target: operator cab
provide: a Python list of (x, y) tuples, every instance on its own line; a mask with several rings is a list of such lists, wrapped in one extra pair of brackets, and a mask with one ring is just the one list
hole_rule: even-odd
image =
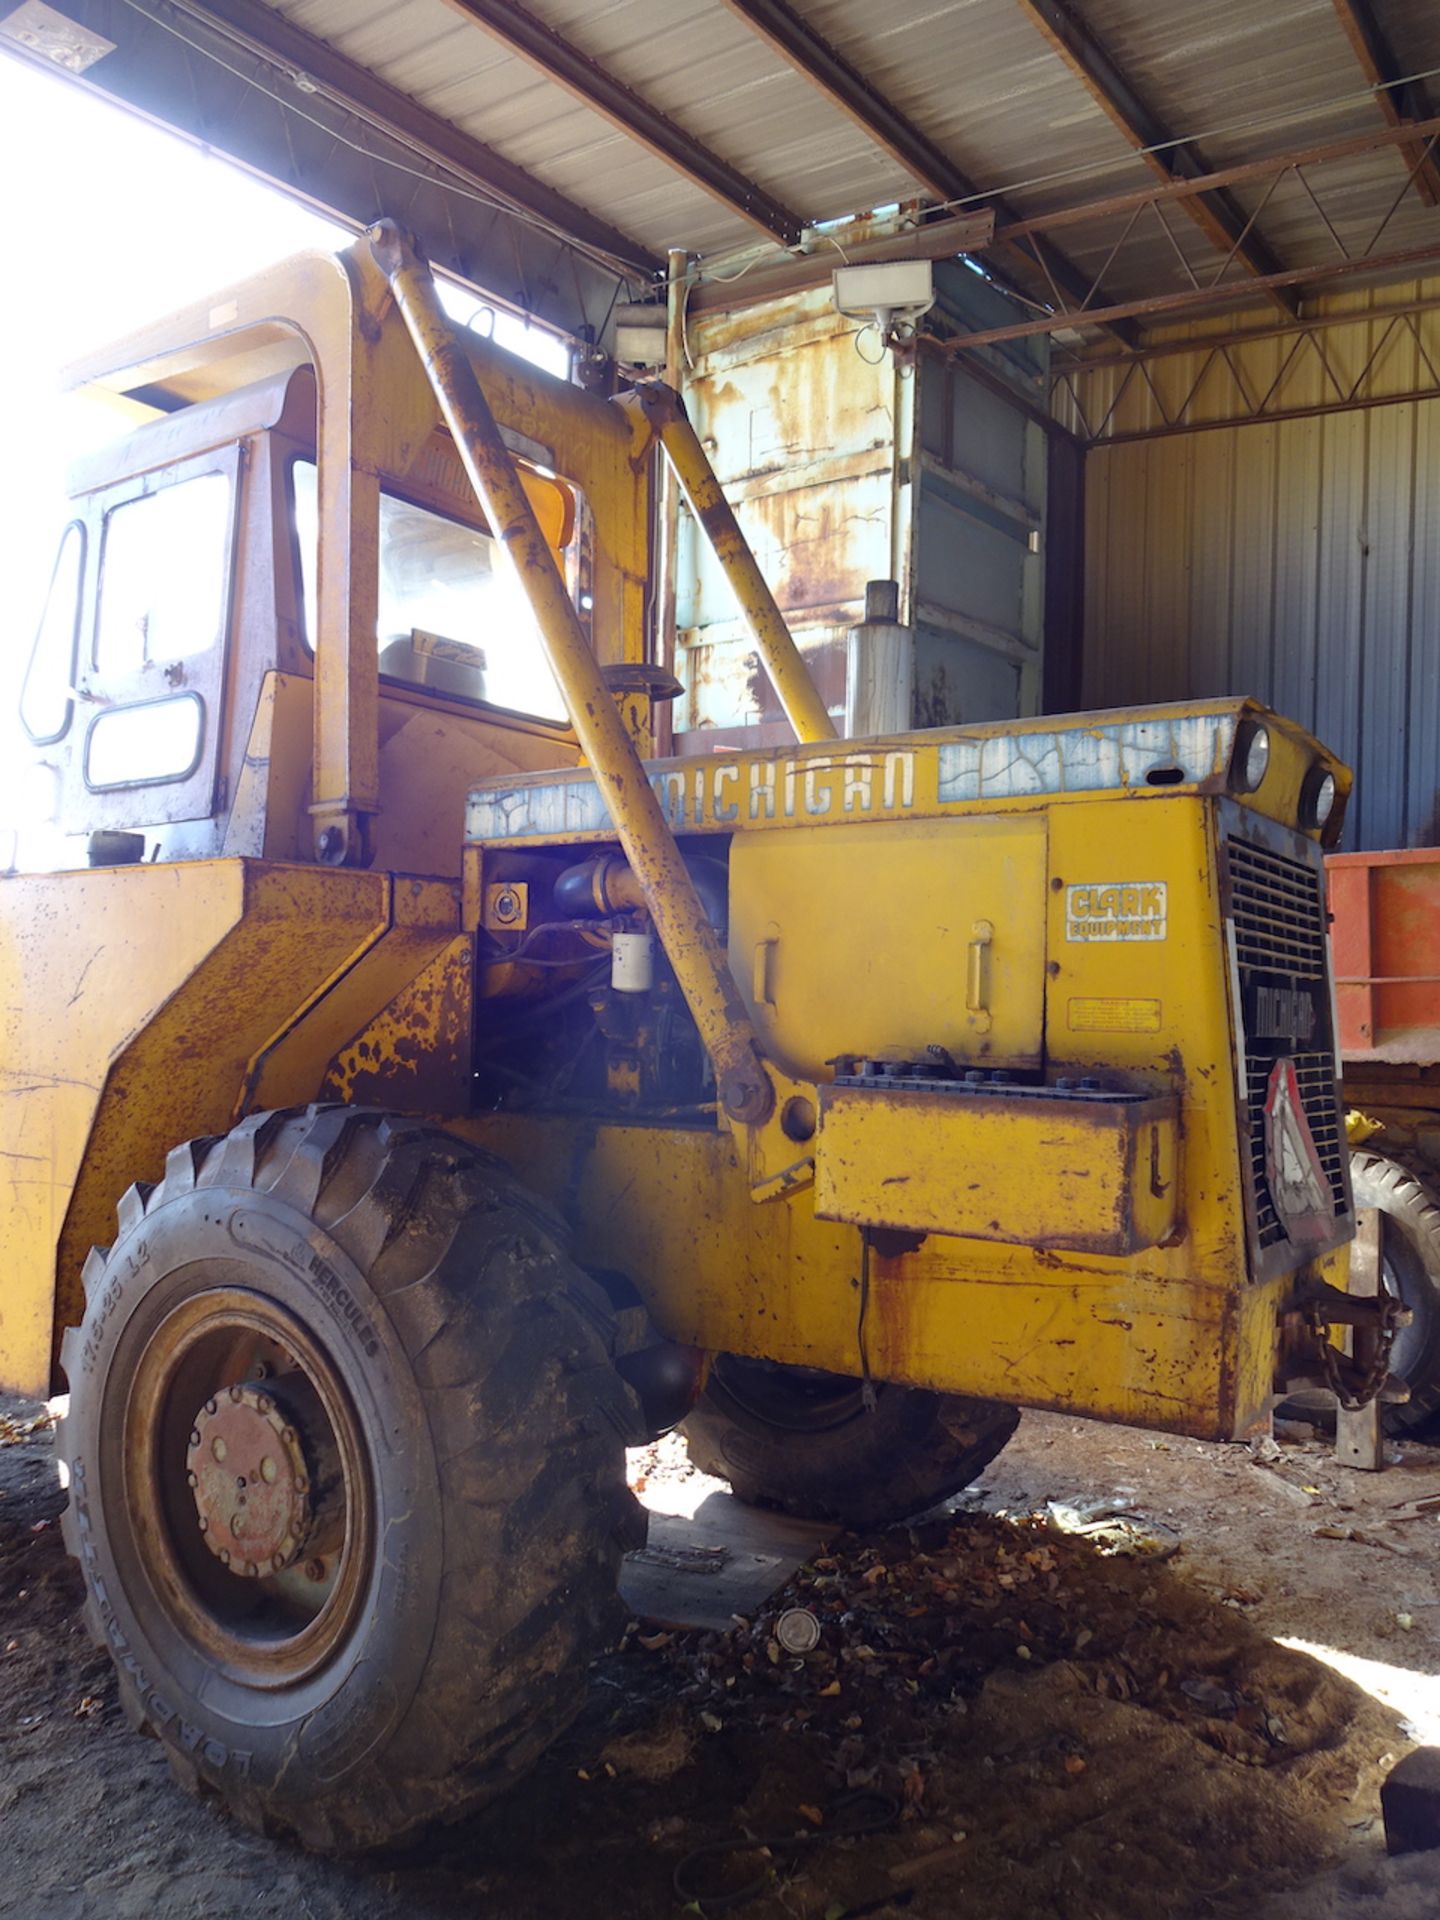
[[(15, 866), (24, 869), (237, 855), (284, 860), (315, 858), (317, 640), (327, 591), (330, 627), (348, 628), (350, 663), (325, 694), (356, 738), (373, 711), (378, 759), (367, 829), (372, 865), (445, 877), (459, 874), (465, 795), (476, 781), (575, 764), (578, 752), (528, 604), (477, 506), (448, 432), (410, 393), (366, 392), (346, 378), (349, 512), (325, 540), (323, 390), (336, 371), (300, 330), (266, 325), (169, 353), (161, 367), (126, 342), (124, 368), (99, 377), (139, 426), (81, 464), (20, 696), (20, 720), (33, 752)], [(512, 427), (505, 432), (545, 536), (587, 624), (610, 564), (581, 485), (558, 474), (564, 455)], [(488, 343), (480, 345), (499, 378), (590, 399)], [(378, 675), (378, 707), (368, 707), (359, 676)], [(321, 586), (328, 550), (346, 577)], [(249, 304), (266, 313), (263, 282), (254, 282)], [(362, 462), (363, 428), (382, 457)], [(335, 301), (334, 261), (318, 293)], [(366, 289), (343, 283), (351, 310)]]

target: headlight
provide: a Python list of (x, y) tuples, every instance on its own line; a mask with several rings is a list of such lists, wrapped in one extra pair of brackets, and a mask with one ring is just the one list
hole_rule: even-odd
[(1325, 827), (1332, 813), (1336, 798), (1336, 784), (1333, 774), (1317, 763), (1309, 771), (1302, 786), (1300, 800), (1300, 825), (1306, 829), (1320, 830)]
[(1270, 748), (1270, 736), (1266, 727), (1258, 723), (1244, 723), (1240, 729), (1232, 762), (1232, 785), (1239, 791), (1252, 794), (1259, 788), (1267, 771)]

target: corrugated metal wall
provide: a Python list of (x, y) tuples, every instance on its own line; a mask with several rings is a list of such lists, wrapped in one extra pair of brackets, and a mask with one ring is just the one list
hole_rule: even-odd
[(1358, 785), (1345, 840), (1352, 849), (1416, 844), (1427, 832), (1440, 795), (1440, 400), (1096, 447), (1087, 459), (1084, 705), (1095, 707), (1235, 693), (1253, 694), (1305, 724), (1355, 769)]

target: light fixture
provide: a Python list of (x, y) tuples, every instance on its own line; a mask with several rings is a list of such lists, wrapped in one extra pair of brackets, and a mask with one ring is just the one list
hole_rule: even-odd
[(0, 35), (74, 74), (80, 74), (115, 49), (115, 44), (75, 22), (41, 0), (23, 0), (21, 4), (0, 21)]
[(1309, 770), (1302, 785), (1299, 810), (1301, 827), (1313, 830), (1323, 830), (1331, 819), (1337, 795), (1335, 776), (1318, 761)]
[(667, 311), (662, 305), (631, 303), (618, 306), (615, 313), (614, 358), (622, 366), (646, 369), (664, 368), (667, 355)]
[(1244, 721), (1239, 728), (1232, 763), (1231, 785), (1239, 792), (1252, 793), (1258, 790), (1267, 772), (1270, 750), (1270, 736), (1267, 728), (1259, 722)]
[(844, 317), (870, 320), (888, 342), (898, 330), (913, 330), (915, 324), (935, 302), (933, 264), (930, 260), (905, 260), (868, 264), (845, 265), (835, 269), (831, 280), (835, 309)]

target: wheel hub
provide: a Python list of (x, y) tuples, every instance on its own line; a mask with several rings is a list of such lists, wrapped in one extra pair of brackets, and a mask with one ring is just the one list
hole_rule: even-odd
[(199, 1529), (210, 1552), (234, 1574), (251, 1578), (281, 1572), (300, 1557), (312, 1532), (315, 1516), (312, 1480), (298, 1428), (272, 1394), (253, 1383), (229, 1387), (206, 1401), (195, 1416), (186, 1456), (188, 1481), (193, 1497)]

